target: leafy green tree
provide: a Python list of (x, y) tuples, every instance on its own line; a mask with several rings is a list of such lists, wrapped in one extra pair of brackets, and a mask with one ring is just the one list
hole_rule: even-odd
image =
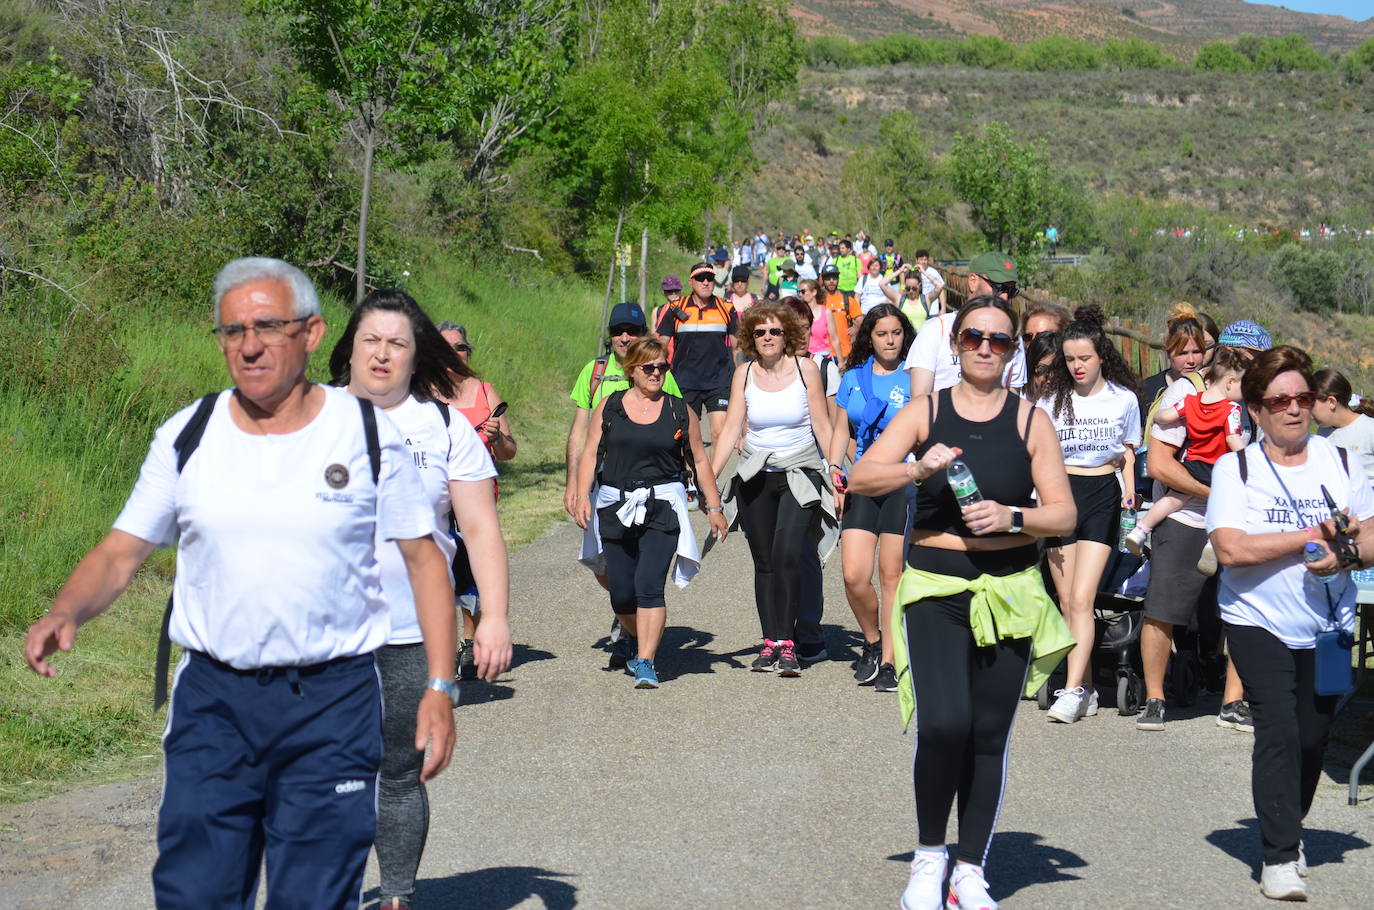
[(988, 69), (1010, 67), (1015, 57), (1015, 48), (1008, 42), (998, 37), (985, 35), (972, 35), (959, 42), (956, 52), (957, 61), (964, 66)]
[(946, 159), (950, 181), (956, 196), (969, 205), (973, 222), (990, 246), (1014, 255), (1023, 274), (1028, 278), (1037, 270), (1043, 230), (1063, 210), (1064, 184), (1053, 172), (1049, 156), (1042, 142), (1027, 143), (1018, 139), (1006, 124), (994, 121), (986, 124), (981, 135), (970, 133), (957, 136)]
[(1104, 65), (1115, 68), (1120, 71), (1130, 69), (1164, 69), (1178, 66), (1179, 61), (1164, 50), (1160, 45), (1148, 42), (1136, 37), (1123, 40), (1107, 40), (1099, 49), (1098, 53)]
[(1374, 73), (1374, 38), (1364, 42), (1344, 56), (1340, 61), (1341, 70), (1349, 82), (1362, 82)]
[(1244, 33), (1235, 40), (1234, 49), (1253, 63), (1256, 59), (1260, 50), (1268, 39), (1263, 36), (1252, 33)]
[(857, 57), (857, 47), (853, 41), (842, 36), (822, 35), (807, 41), (802, 50), (806, 64), (813, 67), (833, 67), (839, 69), (845, 69), (853, 66)]
[(1232, 46), (1224, 42), (1217, 41), (1206, 44), (1199, 51), (1194, 61), (1194, 66), (1197, 70), (1220, 72), (1247, 72), (1254, 69), (1253, 60)]
[(896, 111), (887, 115), (880, 121), (876, 143), (859, 150), (846, 161), (841, 172), (841, 191), (854, 223), (863, 225), (870, 231), (886, 236), (905, 234), (915, 229), (922, 218), (943, 211), (948, 200), (948, 191), (941, 180), (937, 167), (927, 148), (922, 124), (908, 111)]
[(1261, 45), (1254, 58), (1256, 70), (1282, 73), (1296, 71), (1327, 71), (1334, 68), (1333, 62), (1313, 47), (1306, 35), (1290, 34), (1284, 36), (1268, 39)]
[(1342, 257), (1333, 250), (1289, 244), (1279, 249), (1273, 258), (1269, 273), (1270, 282), (1290, 292), (1298, 309), (1314, 312), (1331, 312), (1339, 309), (1339, 290), (1346, 271)]
[(1099, 69), (1101, 65), (1097, 50), (1088, 42), (1080, 41), (1061, 35), (1052, 35), (1028, 43), (1017, 49), (1013, 63), (1017, 68), (1033, 71), (1087, 71)]

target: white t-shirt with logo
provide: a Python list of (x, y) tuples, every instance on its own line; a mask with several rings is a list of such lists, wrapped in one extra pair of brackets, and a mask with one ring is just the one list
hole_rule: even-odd
[[(951, 349), (951, 333), (957, 313), (947, 313), (941, 316), (927, 320), (920, 328), (910, 349), (903, 368), (908, 370), (918, 367), (934, 372), (933, 393), (952, 387), (961, 381), (962, 375), (958, 356)], [(1026, 366), (1024, 352), (1018, 343), (1012, 359), (1004, 371), (1003, 387), (1019, 389), (1026, 385)]]
[(1141, 443), (1139, 404), (1136, 395), (1108, 381), (1097, 394), (1085, 398), (1075, 393), (1071, 393), (1072, 418), (1066, 409), (1058, 418), (1054, 414), (1054, 398), (1042, 398), (1036, 404), (1050, 416), (1058, 434), (1066, 466), (1091, 468), (1121, 461), (1127, 446), (1135, 449)]
[(194, 413), (195, 404), (182, 410), (158, 428), (134, 489), (113, 527), (160, 547), (178, 544), (170, 640), (240, 669), (308, 665), (372, 652), (387, 642), (391, 623), (382, 593), (374, 540), (421, 539), (434, 531), (434, 510), (424, 496), (418, 472), (397, 428), (381, 410), (376, 411), (382, 470), (374, 487), (358, 399), (342, 389), (317, 385), (326, 395), (320, 412), (304, 428), (288, 434), (254, 435), (237, 428), (228, 410), (232, 393), (221, 393), (195, 452), (178, 475), (173, 442)]
[(1334, 429), (1326, 438), (1335, 445), (1346, 448), (1360, 464), (1370, 483), (1374, 483), (1374, 419), (1361, 413), (1357, 418), (1345, 427)]
[[(420, 476), (426, 500), (433, 504), (434, 538), (451, 566), (457, 543), (449, 532), (450, 491), (449, 481), (481, 481), (497, 477), (496, 469), (481, 439), (464, 416), (449, 408), (448, 426), (434, 403), (418, 401), (410, 395), (398, 406), (386, 412), (400, 431)], [(422, 641), (409, 575), (399, 548), (394, 542), (378, 538), (377, 555), (381, 570), (382, 589), (391, 614), (390, 644), (408, 644)]]
[[(1374, 517), (1374, 493), (1355, 459), (1349, 459), (1349, 469), (1343, 468), (1336, 448), (1324, 438), (1309, 437), (1306, 462), (1296, 466), (1275, 465), (1272, 471), (1259, 442), (1246, 447), (1247, 482), (1241, 483), (1238, 454), (1228, 453), (1216, 463), (1206, 515), (1207, 532), (1228, 528), (1254, 534), (1297, 530), (1315, 525), (1331, 517), (1320, 487), (1324, 485), (1340, 508), (1364, 521)], [(1356, 587), (1344, 573), (1329, 587), (1306, 569), (1300, 552), (1254, 566), (1221, 568), (1218, 598), (1221, 617), (1224, 622), (1267, 629), (1291, 649), (1314, 648), (1316, 635), (1329, 627), (1328, 591), (1336, 607), (1339, 622), (1347, 629), (1353, 628)], [(1298, 508), (1295, 516), (1289, 493)]]

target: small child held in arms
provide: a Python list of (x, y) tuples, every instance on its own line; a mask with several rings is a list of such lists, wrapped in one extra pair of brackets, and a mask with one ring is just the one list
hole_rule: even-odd
[[(1155, 422), (1162, 426), (1171, 426), (1183, 422), (1187, 436), (1182, 464), (1193, 478), (1210, 487), (1215, 462), (1229, 451), (1240, 451), (1245, 445), (1241, 432), (1241, 382), (1246, 360), (1233, 348), (1219, 347), (1205, 377), (1205, 390), (1187, 396), (1174, 407), (1160, 408), (1155, 415)], [(1184, 506), (1190, 496), (1166, 489), (1126, 538), (1126, 546), (1133, 554), (1140, 555), (1152, 531), (1167, 517)]]

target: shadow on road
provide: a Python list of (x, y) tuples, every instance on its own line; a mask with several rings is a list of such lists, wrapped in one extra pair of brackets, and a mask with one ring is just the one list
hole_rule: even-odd
[[(1217, 829), (1206, 836), (1206, 840), (1215, 847), (1240, 862), (1251, 867), (1252, 879), (1258, 882), (1260, 865), (1262, 861), (1262, 850), (1257, 818), (1237, 819), (1236, 827)], [(1322, 829), (1304, 828), (1302, 833), (1305, 853), (1309, 867), (1342, 862), (1346, 853), (1368, 848), (1372, 844), (1355, 834)]]
[(465, 705), (482, 704), (508, 700), (514, 697), (515, 690), (509, 686), (498, 683), (487, 683), (481, 680), (469, 680), (461, 682), (460, 689), (460, 699), (459, 708)]
[[(576, 887), (562, 880), (566, 875), (535, 867), (508, 866), (478, 870), (442, 878), (423, 879), (416, 882), (415, 902), (420, 905), (456, 910), (479, 908), (483, 910), (509, 910), (533, 896), (540, 898), (546, 910), (571, 910), (577, 906)], [(373, 888), (365, 897), (365, 902), (375, 900), (382, 896)]]
[(553, 659), (558, 656), (552, 652), (517, 643), (513, 645), (513, 652), (510, 667), (512, 669), (530, 663)]
[[(1072, 851), (1041, 843), (1043, 836), (1027, 832), (998, 832), (994, 837), (989, 857), (989, 884), (996, 900), (1001, 900), (1028, 886), (1059, 882), (1080, 880), (1081, 876), (1069, 873), (1064, 870), (1086, 868), (1088, 863)], [(905, 853), (889, 856), (888, 860), (910, 863), (914, 854), (909, 851)], [(950, 852), (952, 857), (956, 849), (952, 844)]]

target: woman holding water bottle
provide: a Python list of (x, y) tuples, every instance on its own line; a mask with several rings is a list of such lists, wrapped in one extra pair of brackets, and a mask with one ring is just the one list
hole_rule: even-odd
[(850, 492), (877, 498), (914, 483), (917, 498), (906, 568), (898, 587), (892, 625), (904, 721), (919, 711), (913, 768), (918, 834), (910, 880), (900, 902), (904, 910), (934, 910), (944, 906), (945, 830), (956, 796), (960, 802), (957, 863), (949, 879), (950, 906), (995, 908), (982, 873), (1003, 794), (1010, 729), (1021, 693), (1034, 692), (1074, 643), (1041, 582), (1035, 538), (1070, 534), (1076, 517), (1059, 442), (1048, 416), (1002, 386), (1003, 371), (1015, 352), (1015, 317), (1006, 300), (981, 295), (967, 302), (952, 322), (951, 344), (963, 375), (956, 386), (914, 400), (897, 415), (852, 470)]
[(1049, 712), (1050, 722), (1071, 723), (1098, 712), (1098, 697), (1092, 683), (1090, 663), (1095, 633), (1093, 605), (1112, 548), (1118, 545), (1123, 508), (1133, 525), (1135, 449), (1141, 442), (1137, 379), (1103, 329), (1104, 314), (1098, 305), (1081, 306), (1062, 334), (1060, 358), (1064, 368), (1051, 371), (1037, 387), (1040, 397), (1036, 405), (1050, 415), (1059, 439), (1078, 519), (1072, 534), (1046, 539), (1049, 566), (1064, 616), (1077, 643), (1068, 658), (1065, 682)]

